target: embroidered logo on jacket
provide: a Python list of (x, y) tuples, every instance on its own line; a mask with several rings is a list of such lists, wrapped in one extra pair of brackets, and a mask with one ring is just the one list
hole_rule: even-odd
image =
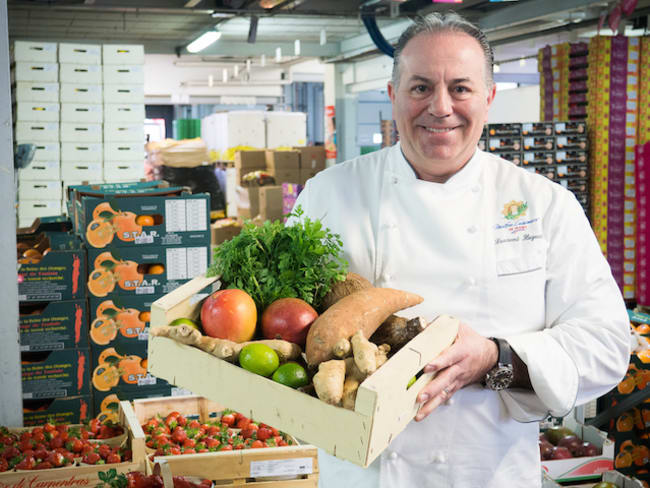
[(528, 208), (527, 202), (522, 201), (518, 201), (512, 200), (504, 205), (502, 212), (503, 216), (508, 220), (515, 220), (526, 215), (526, 212)]

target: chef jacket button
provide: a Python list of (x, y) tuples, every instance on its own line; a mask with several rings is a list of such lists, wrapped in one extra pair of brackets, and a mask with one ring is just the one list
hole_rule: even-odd
[(392, 179), (392, 183), (395, 184), (397, 184), (399, 181), (397, 177), (393, 177)]
[(468, 226), (467, 231), (468, 233), (472, 234), (476, 233), (478, 229), (477, 228), (477, 227), (473, 225), (469, 227)]
[(383, 281), (388, 282), (390, 280), (391, 276), (390, 274), (386, 273), (385, 272), (382, 276)]
[(398, 458), (398, 454), (395, 452), (390, 452), (388, 455), (389, 460), (396, 460)]
[(431, 462), (434, 463), (443, 463), (447, 460), (444, 454), (445, 453), (439, 452), (435, 453), (432, 453), (431, 458)]
[(445, 454), (443, 453), (439, 453), (437, 457), (437, 462), (443, 464), (447, 462), (447, 458)]
[(473, 276), (471, 276), (467, 278), (467, 284), (471, 287), (475, 286), (477, 282), (475, 277)]
[(471, 190), (474, 193), (478, 193), (480, 190), (480, 186), (478, 185), (476, 185), (472, 187)]

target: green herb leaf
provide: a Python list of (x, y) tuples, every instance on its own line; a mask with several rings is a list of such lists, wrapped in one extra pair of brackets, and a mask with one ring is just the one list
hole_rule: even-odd
[(342, 242), (339, 235), (331, 233), (329, 229), (323, 227), (320, 221), (303, 217), (304, 211), (299, 206), (289, 215), (297, 218), (299, 222), (287, 227), (281, 221), (272, 222), (267, 221), (261, 226), (256, 226), (250, 222), (246, 222), (240, 234), (218, 246), (215, 251), (213, 264), (208, 270), (207, 276), (219, 276), (228, 288), (238, 288), (247, 292), (254, 300), (260, 311), (277, 299), (289, 297), (299, 298), (317, 308), (335, 281), (343, 281), (347, 273), (348, 264), (342, 256)]

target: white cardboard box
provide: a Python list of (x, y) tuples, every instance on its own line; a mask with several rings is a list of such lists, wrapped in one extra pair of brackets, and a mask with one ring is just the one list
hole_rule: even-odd
[(61, 106), (61, 115), (60, 113), (61, 122), (72, 122), (99, 123), (103, 123), (103, 104), (69, 103), (62, 103)]
[(230, 111), (232, 112), (217, 113), (209, 115), (202, 120), (201, 135), (209, 150), (223, 151), (236, 146), (248, 146), (261, 149), (266, 147), (265, 122), (265, 112), (261, 111)]
[(19, 180), (18, 193), (18, 197), (20, 201), (25, 200), (43, 200), (62, 199), (62, 185), (61, 180), (57, 179), (55, 180), (41, 180), (37, 181), (23, 180)]
[(12, 61), (21, 62), (32, 62), (57, 63), (57, 43), (50, 42), (28, 41), (15, 41), (12, 45), (10, 55)]
[(145, 151), (143, 142), (114, 142), (106, 141), (104, 144), (104, 161), (131, 161), (144, 160)]
[(103, 65), (144, 64), (144, 45), (112, 44), (104, 44), (102, 49), (103, 53)]
[(143, 104), (128, 104), (106, 103), (104, 106), (104, 122), (119, 123), (125, 122), (140, 123), (144, 123), (145, 115), (145, 109)]
[(103, 99), (105, 103), (116, 103), (120, 104), (124, 103), (129, 104), (144, 104), (144, 86), (141, 84), (106, 84), (104, 87)]
[(18, 121), (15, 125), (15, 139), (32, 142), (59, 142), (59, 123), (55, 122), (22, 122)]
[(102, 163), (94, 162), (75, 162), (71, 163), (61, 163), (61, 180), (75, 180), (86, 181), (97, 180), (103, 173)]
[(93, 44), (61, 43), (59, 45), (59, 54), (58, 58), (60, 63), (71, 63), (94, 64), (101, 65), (101, 45)]
[(18, 172), (18, 177), (19, 181), (25, 180), (36, 181), (58, 180), (60, 177), (60, 163), (58, 160), (48, 161), (39, 161), (33, 160), (27, 168), (19, 169)]
[(60, 101), (63, 103), (86, 103), (95, 104), (102, 103), (102, 84), (61, 83), (60, 87)]
[(103, 147), (102, 143), (69, 142), (68, 142), (63, 142), (61, 145), (61, 159), (62, 163), (77, 162), (97, 162), (101, 163), (103, 160)]
[(64, 83), (102, 84), (102, 66), (95, 64), (75, 64), (61, 63), (59, 70), (59, 82)]
[(57, 200), (20, 200), (18, 207), (18, 212), (19, 220), (32, 220), (38, 217), (53, 216), (61, 215), (61, 199)]
[(91, 124), (79, 122), (77, 123), (70, 123), (66, 122), (61, 124), (60, 137), (60, 142), (81, 142), (85, 144), (92, 143), (102, 142), (102, 124)]
[(122, 181), (136, 181), (145, 177), (144, 166), (144, 160), (132, 161), (104, 162), (104, 180), (107, 182)]
[(15, 102), (31, 101), (40, 102), (50, 102), (59, 103), (59, 83), (27, 82), (17, 82), (12, 94)]
[(271, 149), (279, 147), (283, 147), (302, 146), (306, 144), (306, 114), (299, 112), (266, 112), (266, 147)]
[(105, 65), (103, 69), (103, 84), (144, 84), (144, 71), (142, 65)]
[(58, 63), (28, 62), (16, 62), (11, 71), (11, 79), (12, 83), (21, 81), (48, 82), (58, 82)]
[(106, 122), (104, 125), (104, 140), (112, 142), (137, 142), (144, 143), (145, 132), (144, 131), (144, 123), (116, 123)]
[(32, 122), (59, 122), (60, 111), (60, 107), (59, 103), (27, 102), (22, 102), (18, 101), (16, 105), (15, 116), (15, 121)]
[[(32, 161), (60, 161), (60, 145), (57, 140), (57, 142), (48, 142), (36, 143), (36, 150)], [(16, 138), (16, 144), (31, 144), (35, 142), (28, 140), (23, 140)], [(52, 177), (47, 179), (53, 179)]]

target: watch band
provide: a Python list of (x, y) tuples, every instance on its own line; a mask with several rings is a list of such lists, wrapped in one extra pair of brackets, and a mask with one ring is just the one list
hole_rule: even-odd
[(512, 366), (513, 362), (512, 357), (512, 350), (509, 344), (505, 339), (492, 337), (491, 340), (494, 341), (497, 346), (498, 350), (498, 359), (497, 366)]

